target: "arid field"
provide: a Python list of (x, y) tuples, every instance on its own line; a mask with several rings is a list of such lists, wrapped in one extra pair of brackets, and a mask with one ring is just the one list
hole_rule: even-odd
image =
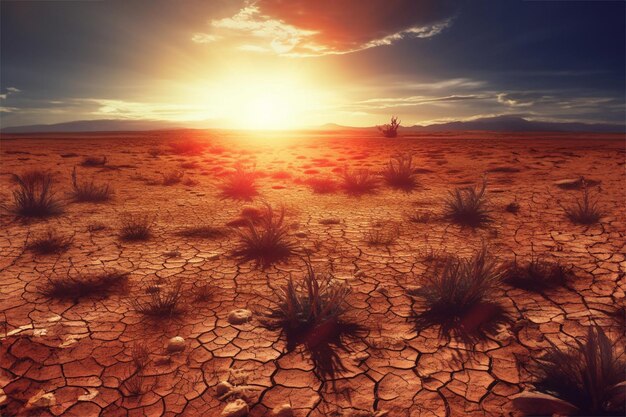
[[(538, 413), (583, 414), (602, 408), (606, 415), (624, 415), (623, 363), (614, 357), (616, 373), (596, 385), (603, 398), (599, 406), (579, 392), (565, 371), (554, 373), (544, 354), (561, 352), (560, 364), (590, 364), (589, 351), (595, 346), (604, 358), (623, 353), (626, 279), (625, 147), (623, 135), (544, 133), (427, 133), (388, 139), (370, 130), (252, 133), (190, 130), (134, 133), (3, 135), (0, 144), (0, 202), (2, 206), (0, 244), (0, 415), (5, 416), (336, 416), (493, 416)], [(540, 396), (548, 394), (561, 398), (562, 404)]]

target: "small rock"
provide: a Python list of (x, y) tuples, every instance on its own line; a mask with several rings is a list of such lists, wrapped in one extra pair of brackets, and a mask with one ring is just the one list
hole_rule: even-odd
[(177, 336), (172, 338), (168, 341), (167, 350), (167, 352), (172, 353), (180, 352), (184, 350), (185, 348), (185, 339), (179, 336)]
[(221, 416), (226, 417), (243, 417), (247, 415), (249, 411), (248, 405), (244, 400), (238, 399), (233, 402), (227, 404), (222, 411)]
[(294, 415), (292, 408), (290, 404), (284, 404), (274, 408), (272, 411), (272, 416), (277, 417), (293, 417)]
[(44, 391), (40, 391), (39, 393), (29, 399), (26, 408), (30, 409), (31, 408), (49, 408), (56, 405), (56, 398), (53, 392), (47, 393), (42, 392)]
[(252, 311), (245, 309), (237, 309), (230, 312), (227, 319), (230, 324), (237, 325), (247, 323), (250, 319), (252, 315)]
[(222, 381), (217, 384), (215, 388), (216, 390), (216, 395), (217, 397), (221, 397), (233, 390), (233, 385), (227, 381)]

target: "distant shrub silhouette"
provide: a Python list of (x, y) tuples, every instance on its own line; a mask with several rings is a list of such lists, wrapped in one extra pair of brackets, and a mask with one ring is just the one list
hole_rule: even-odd
[(19, 216), (28, 217), (47, 217), (57, 215), (63, 212), (63, 208), (61, 202), (57, 199), (53, 190), (53, 185), (54, 181), (51, 173), (37, 170), (33, 170), (25, 172), (21, 175), (13, 174), (12, 179), (18, 188), (13, 191), (14, 204), (9, 210)]
[(248, 171), (240, 164), (236, 164), (235, 171), (228, 174), (220, 186), (221, 192), (223, 197), (239, 200), (250, 201), (259, 194), (258, 192), (256, 183), (258, 176), (256, 172), (252, 170)]
[(392, 157), (387, 166), (382, 172), (382, 176), (385, 181), (390, 187), (403, 190), (408, 192), (414, 189), (417, 185), (415, 170), (413, 164), (412, 155), (402, 155), (398, 156)]
[(564, 208), (567, 216), (573, 223), (585, 225), (590, 225), (599, 222), (603, 214), (599, 206), (597, 199), (592, 199), (590, 195), (589, 188), (583, 183), (583, 194), (582, 199), (577, 200), (574, 205)]
[(93, 181), (80, 183), (77, 178), (76, 168), (74, 168), (71, 175), (72, 181), (72, 187), (71, 196), (74, 201), (79, 202), (102, 202), (110, 200), (113, 193), (112, 190), (108, 184), (97, 184)]
[(384, 137), (390, 138), (394, 138), (397, 137), (398, 128), (400, 127), (400, 122), (397, 117), (393, 116), (392, 117), (390, 122), (391, 123), (380, 126), (378, 126), (378, 130), (382, 133)]
[(341, 173), (342, 182), (341, 186), (346, 193), (353, 195), (359, 195), (373, 193), (379, 187), (379, 180), (368, 168), (364, 168), (353, 171), (346, 168)]
[(472, 187), (458, 188), (451, 192), (445, 202), (445, 215), (449, 220), (462, 225), (474, 227), (478, 227), (492, 220), (491, 219), (487, 205), (487, 201), (485, 195), (487, 184), (485, 180), (480, 187)]

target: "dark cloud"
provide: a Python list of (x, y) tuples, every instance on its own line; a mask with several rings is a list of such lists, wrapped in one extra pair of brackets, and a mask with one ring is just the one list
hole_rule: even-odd
[(424, 37), (433, 32), (433, 28), (443, 24), (454, 15), (461, 1), (443, 0), (316, 0), (259, 0), (251, 4), (259, 9), (260, 13), (300, 29), (317, 32), (312, 37), (315, 43), (323, 45), (333, 50), (344, 50), (357, 49), (371, 42), (375, 42), (408, 31)]

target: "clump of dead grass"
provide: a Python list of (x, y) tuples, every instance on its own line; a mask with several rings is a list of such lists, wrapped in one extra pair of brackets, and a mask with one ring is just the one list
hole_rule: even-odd
[(7, 208), (19, 217), (31, 217), (40, 218), (54, 216), (63, 213), (63, 206), (60, 200), (56, 198), (56, 194), (53, 188), (54, 181), (52, 173), (38, 170), (30, 170), (20, 175), (16, 174), (12, 174), (12, 181), (17, 185), (17, 189), (13, 191), (13, 205)]

